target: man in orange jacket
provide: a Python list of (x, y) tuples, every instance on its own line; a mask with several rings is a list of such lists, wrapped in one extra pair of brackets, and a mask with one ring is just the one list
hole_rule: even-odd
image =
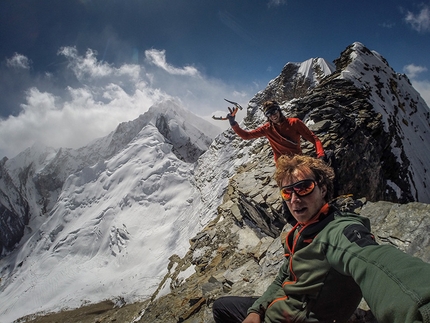
[(325, 158), (324, 150), (321, 142), (315, 134), (298, 118), (288, 118), (283, 115), (277, 101), (267, 101), (263, 103), (263, 110), (265, 115), (268, 119), (268, 122), (253, 130), (247, 131), (242, 129), (235, 120), (235, 116), (230, 114), (226, 115), (235, 133), (245, 140), (259, 138), (264, 136), (268, 139), (273, 151), (275, 162), (282, 155), (287, 155), (291, 156), (299, 154), (302, 154), (300, 143), (301, 137), (310, 142), (315, 146), (317, 158)]

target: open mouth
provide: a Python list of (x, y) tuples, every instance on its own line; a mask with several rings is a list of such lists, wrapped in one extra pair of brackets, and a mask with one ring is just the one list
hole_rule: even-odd
[(294, 212), (298, 214), (302, 214), (303, 213), (308, 209), (305, 207), (302, 208), (294, 209)]

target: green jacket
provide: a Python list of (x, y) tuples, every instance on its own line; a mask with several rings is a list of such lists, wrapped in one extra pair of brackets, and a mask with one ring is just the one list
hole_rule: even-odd
[(286, 259), (274, 281), (248, 311), (258, 313), (263, 317), (265, 323), (315, 322), (345, 322), (350, 318), (363, 296), (379, 323), (414, 323), (423, 322), (430, 323), (430, 265), (391, 246), (377, 244), (370, 232), (370, 223), (368, 219), (354, 214), (339, 212), (331, 206), (326, 214), (322, 213), (312, 222), (303, 226), (298, 224), (288, 233), (284, 243)]

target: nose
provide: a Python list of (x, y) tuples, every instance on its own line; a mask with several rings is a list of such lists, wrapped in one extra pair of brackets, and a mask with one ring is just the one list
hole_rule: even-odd
[(293, 201), (300, 200), (300, 196), (293, 190), (290, 201), (292, 203)]

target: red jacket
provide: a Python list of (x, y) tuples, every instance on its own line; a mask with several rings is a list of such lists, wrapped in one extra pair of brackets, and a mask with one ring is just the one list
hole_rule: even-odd
[(286, 118), (279, 125), (268, 122), (261, 126), (253, 130), (248, 131), (241, 129), (237, 122), (232, 128), (236, 134), (245, 140), (259, 138), (264, 136), (268, 139), (273, 151), (275, 162), (282, 155), (294, 155), (302, 153), (300, 142), (301, 137), (312, 143), (315, 146), (317, 157), (321, 157), (324, 156), (324, 150), (321, 142), (315, 134), (307, 128), (307, 127), (299, 118)]

